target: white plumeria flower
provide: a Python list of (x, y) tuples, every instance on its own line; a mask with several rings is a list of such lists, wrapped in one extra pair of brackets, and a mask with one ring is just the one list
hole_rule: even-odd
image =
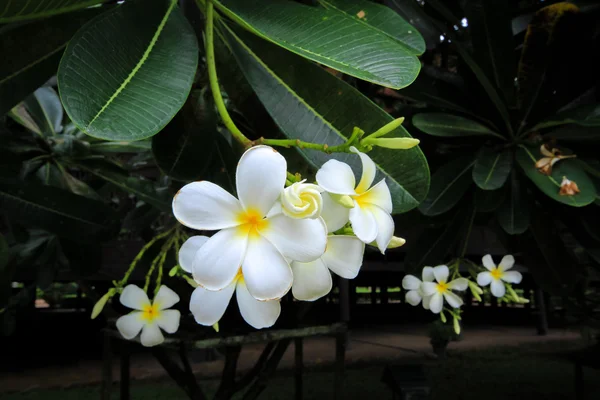
[(323, 190), (317, 185), (304, 183), (305, 179), (300, 182), (297, 182), (284, 189), (281, 195), (282, 212), (289, 217), (302, 219), (305, 218), (316, 218), (320, 217), (322, 209), (322, 198), (321, 193)]
[(452, 290), (463, 291), (467, 289), (468, 285), (468, 280), (464, 278), (459, 278), (452, 281), (448, 282), (449, 270), (446, 265), (441, 265), (433, 268), (433, 273), (435, 278), (435, 282), (423, 282), (421, 288), (423, 295), (427, 297), (431, 297), (429, 301), (429, 307), (432, 312), (437, 314), (440, 313), (443, 307), (444, 299), (452, 308), (459, 308), (462, 306), (463, 302), (459, 296), (452, 292)]
[[(221, 319), (229, 304), (235, 291), (239, 309), (242, 316), (247, 323), (256, 329), (260, 329), (273, 326), (280, 314), (281, 309), (279, 300), (261, 301), (255, 299), (249, 292), (240, 269), (232, 282), (220, 291), (210, 291), (200, 286), (195, 289), (190, 300), (190, 309), (197, 323), (207, 326), (213, 326)], [(192, 236), (184, 243), (179, 251), (179, 264), (184, 271), (191, 273), (194, 260), (198, 251), (210, 239), (205, 236)]]
[[(413, 275), (406, 275), (402, 281), (402, 285), (403, 289), (407, 290), (405, 297), (406, 302), (413, 306), (417, 306), (422, 300), (424, 309), (430, 309), (429, 303), (431, 298), (423, 294), (422, 287), (422, 281)], [(424, 267), (422, 273), (422, 278), (423, 282), (433, 282), (435, 278), (434, 273), (434, 269), (431, 267)]]
[(140, 340), (142, 345), (148, 347), (155, 346), (162, 343), (164, 339), (161, 329), (170, 334), (175, 333), (179, 327), (180, 317), (180, 312), (177, 310), (168, 310), (180, 300), (178, 295), (172, 290), (162, 284), (152, 303), (146, 293), (136, 285), (131, 284), (126, 286), (120, 296), (120, 301), (124, 306), (137, 310), (121, 317), (117, 320), (116, 325), (120, 333), (124, 338), (129, 340), (134, 338), (141, 332)]
[(489, 271), (485, 271), (478, 274), (477, 278), (477, 282), (481, 287), (490, 285), (491, 292), (495, 297), (500, 298), (504, 296), (506, 292), (504, 282), (517, 284), (521, 282), (522, 278), (521, 272), (513, 271), (507, 271), (514, 266), (515, 261), (512, 255), (505, 255), (497, 267), (490, 254), (483, 256), (482, 260), (483, 266)]
[(319, 169), (316, 175), (317, 184), (325, 190), (335, 195), (349, 196), (355, 205), (349, 209), (344, 209), (342, 205), (337, 205), (335, 214), (346, 216), (346, 221), (350, 220), (353, 230), (357, 237), (367, 244), (375, 241), (380, 251), (384, 253), (393, 235), (394, 229), (394, 222), (391, 216), (392, 208), (392, 203), (390, 191), (384, 179), (371, 187), (376, 175), (376, 166), (369, 156), (358, 151), (354, 146), (349, 149), (360, 156), (363, 169), (360, 182), (356, 186), (354, 173), (348, 164), (335, 160), (329, 160)]
[(267, 215), (279, 198), (285, 184), (287, 163), (283, 156), (269, 146), (256, 146), (246, 151), (239, 161), (236, 173), (236, 186), (239, 200), (217, 185), (206, 181), (194, 182), (184, 186), (173, 199), (173, 211), (176, 218), (183, 224), (191, 228), (201, 230), (220, 230), (207, 241), (196, 254), (192, 268), (194, 279), (206, 289), (214, 291), (224, 289), (234, 280), (241, 265), (245, 283), (252, 296), (259, 300), (271, 300), (283, 297), (291, 287), (293, 278), (288, 259), (306, 262), (314, 261), (324, 253), (327, 241), (326, 226), (322, 219), (292, 219), (283, 214)]

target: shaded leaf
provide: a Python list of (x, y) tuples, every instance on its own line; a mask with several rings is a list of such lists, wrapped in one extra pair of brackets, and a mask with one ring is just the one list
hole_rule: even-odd
[(523, 234), (528, 229), (530, 221), (530, 215), (531, 201), (528, 195), (526, 188), (517, 176), (514, 171), (511, 176), (508, 194), (497, 212), (498, 222), (505, 232), (511, 235)]
[(431, 186), (428, 194), (419, 207), (419, 209), (424, 215), (431, 216), (439, 215), (453, 208), (462, 198), (471, 185), (472, 181), (471, 176), (471, 172), (474, 162), (471, 157), (461, 157), (441, 166), (431, 177)]
[(506, 181), (510, 173), (513, 162), (513, 155), (512, 151), (507, 149), (499, 151), (489, 147), (482, 148), (475, 161), (472, 174), (473, 180), (481, 189), (488, 190), (494, 190), (502, 187)]
[(84, 132), (92, 136), (108, 140), (129, 141), (150, 137), (157, 133), (169, 122), (184, 103), (189, 93), (195, 75), (198, 58), (198, 46), (195, 34), (176, 4), (176, 0), (135, 0), (124, 4), (99, 16), (77, 32), (65, 50), (58, 73), (59, 90), (66, 111), (74, 123)]
[(582, 142), (599, 141), (600, 139), (600, 126), (583, 126), (572, 124), (563, 125), (551, 131), (544, 135), (545, 137), (562, 141)]
[(399, 0), (385, 0), (383, 3), (399, 14), (406, 20), (416, 27), (416, 28), (425, 40), (427, 49), (432, 49), (438, 46), (439, 41), (439, 37), (443, 32), (431, 22), (423, 12), (422, 7), (418, 2)]
[(44, 18), (63, 13), (67, 13), (75, 11), (99, 4), (106, 0), (38, 0), (34, 1), (26, 0), (6, 0), (1, 13), (0, 11), (0, 23), (5, 23), (29, 20), (39, 18)]
[[(394, 119), (355, 89), (317, 66), (293, 54), (248, 34), (241, 35), (244, 41), (229, 31), (223, 31), (228, 44), (251, 85), (269, 113), (287, 137), (311, 142), (322, 143), (332, 146), (344, 143), (350, 136), (355, 125), (367, 132), (373, 132)], [(394, 213), (405, 212), (416, 207), (425, 196), (429, 185), (429, 177), (427, 163), (420, 149), (415, 148), (408, 150), (398, 151), (386, 149), (375, 149), (368, 153), (378, 167), (377, 179), (385, 178), (391, 192), (394, 205)], [(311, 165), (317, 168), (330, 159), (334, 158), (347, 163), (356, 171), (360, 170), (360, 161), (356, 155), (344, 153), (325, 154), (318, 151), (299, 149)], [(400, 127), (386, 137), (410, 137), (405, 129)]]
[(478, 212), (491, 212), (496, 210), (503, 202), (506, 195), (507, 190), (503, 188), (495, 190), (484, 190), (477, 188), (475, 192), (476, 207)]
[(450, 114), (433, 112), (435, 113), (421, 113), (414, 116), (412, 122), (417, 128), (424, 132), (433, 136), (446, 137), (454, 137), (477, 136), (483, 135), (490, 136), (503, 137), (489, 128), (473, 120), (466, 118)]
[(542, 129), (567, 124), (574, 124), (584, 126), (600, 126), (600, 104), (586, 104), (586, 105), (569, 109), (558, 113), (535, 125), (532, 130)]
[(413, 82), (419, 72), (420, 64), (413, 51), (409, 51), (406, 46), (382, 32), (361, 21), (347, 18), (345, 14), (338, 11), (303, 5), (296, 2), (281, 0), (214, 0), (219, 10), (242, 26), (265, 39), (301, 56), (361, 79), (392, 88), (402, 88)]
[(59, 96), (51, 87), (41, 87), (23, 101), (23, 105), (35, 123), (35, 127), (39, 128), (39, 132), (33, 131), (45, 135), (54, 135), (62, 131), (63, 109)]
[(2, 233), (0, 233), (0, 276), (2, 276), (9, 261), (10, 255), (10, 253), (8, 245)]
[(136, 153), (151, 150), (151, 140), (141, 140), (139, 141), (116, 141), (104, 142), (92, 143), (89, 148), (93, 151), (101, 153)]

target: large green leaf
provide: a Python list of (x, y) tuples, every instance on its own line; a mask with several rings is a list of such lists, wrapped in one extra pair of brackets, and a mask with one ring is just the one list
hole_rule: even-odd
[(481, 189), (488, 190), (495, 190), (501, 188), (506, 181), (511, 170), (513, 162), (513, 152), (509, 150), (496, 149), (489, 147), (483, 147), (477, 157), (473, 169), (472, 176), (474, 181)]
[(507, 191), (504, 186), (503, 188), (496, 190), (484, 190), (477, 188), (475, 194), (475, 201), (478, 212), (491, 212), (497, 210), (503, 202)]
[(501, 226), (508, 234), (513, 235), (521, 234), (525, 232), (529, 226), (531, 202), (527, 193), (527, 190), (522, 181), (521, 182), (514, 171), (511, 176), (508, 194), (497, 212), (498, 221)]
[(39, 129), (41, 134), (48, 135), (54, 135), (62, 131), (62, 122), (64, 113), (60, 99), (57, 93), (50, 87), (41, 87), (35, 91), (32, 95), (28, 96), (23, 103), (25, 108)]
[(49, 79), (56, 73), (62, 53), (70, 39), (83, 24), (103, 10), (104, 9), (92, 9), (65, 16), (60, 16), (33, 23), (25, 24), (0, 33), (0, 54), (2, 58), (0, 65), (0, 117)]
[[(244, 41), (229, 31), (224, 31), (228, 44), (251, 85), (273, 119), (287, 137), (334, 146), (344, 143), (357, 125), (366, 132), (373, 132), (394, 119), (352, 87), (330, 74), (320, 67), (247, 33), (242, 36)], [(429, 186), (429, 173), (426, 160), (419, 148), (401, 151), (376, 148), (369, 154), (378, 167), (377, 179), (385, 178), (392, 194), (395, 213), (405, 212), (416, 207), (425, 196)], [(310, 163), (317, 168), (332, 158), (348, 163), (356, 171), (361, 171), (360, 161), (354, 154), (342, 153), (327, 154), (318, 151), (299, 149)], [(390, 133), (389, 137), (408, 137), (406, 130), (401, 127)]]
[(0, 181), (0, 209), (7, 217), (24, 225), (38, 227), (75, 240), (83, 240), (108, 238), (117, 232), (118, 222), (115, 212), (103, 203), (70, 193), (70, 192), (49, 186), (32, 182), (27, 183), (6, 181)]
[(444, 213), (454, 207), (462, 198), (471, 185), (472, 181), (470, 172), (474, 162), (471, 157), (460, 157), (440, 167), (431, 177), (431, 187), (427, 196), (418, 208), (424, 215), (433, 216)]
[(600, 141), (600, 126), (584, 126), (572, 124), (563, 125), (551, 131), (543, 136), (553, 139), (561, 141), (583, 142)]
[(105, 0), (15, 0), (5, 0), (0, 13), (0, 23), (6, 23), (47, 17), (63, 13), (75, 11), (105, 2)]
[(219, 10), (250, 31), (286, 49), (304, 57), (361, 79), (392, 88), (402, 88), (413, 82), (419, 72), (420, 64), (413, 51), (408, 51), (407, 47), (385, 33), (362, 21), (358, 21), (337, 10), (306, 6), (293, 1), (279, 0), (214, 0)]
[[(592, 181), (580, 165), (574, 160), (568, 159), (557, 162), (552, 169), (552, 174), (548, 176), (541, 173), (535, 168), (536, 161), (543, 157), (537, 148), (528, 148), (524, 146), (520, 146), (517, 150), (516, 157), (519, 164), (531, 181), (544, 193), (551, 198), (565, 204), (576, 207), (586, 206), (594, 201), (596, 197), (596, 190)], [(581, 192), (572, 196), (562, 196), (559, 194), (561, 181), (565, 176), (570, 180), (576, 182)]]
[(489, 128), (473, 120), (459, 116), (443, 113), (433, 112), (431, 113), (421, 113), (414, 116), (412, 120), (413, 124), (422, 131), (433, 136), (448, 137), (454, 137), (477, 136), (485, 135), (490, 136), (503, 137)]
[(96, 18), (79, 31), (70, 42), (61, 61), (58, 73), (59, 90), (65, 109), (74, 123), (84, 132), (92, 136), (109, 140), (129, 141), (147, 138), (159, 132), (173, 117), (184, 103), (189, 93), (196, 71), (198, 56), (198, 46), (195, 34), (176, 4), (176, 0), (133, 0)]
[(600, 104), (586, 104), (586, 105), (562, 111), (537, 124), (532, 130), (536, 130), (546, 128), (568, 124), (573, 124), (592, 127), (595, 126), (600, 126)]
[(151, 150), (151, 140), (141, 140), (139, 141), (112, 141), (92, 143), (89, 148), (93, 151), (103, 153), (135, 153), (147, 151)]
[(348, 17), (354, 20), (365, 24), (369, 27), (387, 35), (395, 39), (409, 51), (416, 55), (420, 55), (424, 53), (425, 49), (425, 42), (423, 38), (415, 28), (399, 15), (387, 7), (365, 0), (318, 0), (320, 4), (329, 9), (344, 13)]

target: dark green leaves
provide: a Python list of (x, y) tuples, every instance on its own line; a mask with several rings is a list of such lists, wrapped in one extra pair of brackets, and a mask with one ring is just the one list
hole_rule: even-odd
[(415, 115), (412, 121), (415, 126), (422, 131), (433, 136), (446, 137), (458, 137), (488, 135), (503, 138), (502, 136), (476, 121), (459, 116), (443, 113), (431, 112), (433, 113), (423, 113)]
[(393, 38), (380, 29), (354, 18), (348, 18), (348, 14), (335, 9), (327, 9), (307, 6), (296, 2), (283, 0), (215, 0), (215, 4), (219, 10), (250, 31), (286, 49), (304, 57), (361, 79), (392, 88), (402, 88), (414, 81), (421, 67), (412, 47), (412, 35), (410, 44), (399, 43), (400, 37)]
[(460, 157), (442, 166), (432, 175), (431, 182), (431, 188), (425, 199), (419, 207), (420, 212), (428, 216), (433, 216), (441, 214), (453, 208), (461, 199), (470, 186), (472, 181), (470, 172), (474, 162), (470, 157)]
[(510, 182), (508, 194), (497, 212), (498, 221), (504, 231), (511, 235), (523, 234), (529, 226), (531, 202), (527, 193), (527, 190), (523, 182), (519, 180), (516, 173), (513, 172)]
[(160, 0), (142, 1), (138, 0), (129, 2), (101, 15), (88, 24), (74, 36), (66, 50), (60, 65), (58, 76), (60, 94), (67, 112), (75, 124), (88, 135), (104, 139), (128, 141), (142, 139), (156, 134), (169, 122), (184, 103), (190, 90), (196, 70), (198, 55), (198, 47), (195, 34), (173, 0)]
[(0, 13), (0, 23), (6, 23), (41, 18), (45, 18), (53, 15), (70, 12), (96, 5), (104, 2), (105, 0), (37, 0), (33, 1), (29, 0), (5, 0)]
[(503, 186), (511, 170), (513, 161), (513, 153), (509, 150), (500, 150), (484, 147), (480, 152), (477, 157), (474, 165), (472, 174), (474, 182), (482, 189), (487, 190), (495, 190)]
[[(351, 134), (355, 125), (367, 132), (373, 132), (392, 120), (390, 116), (352, 87), (312, 63), (248, 34), (241, 36), (244, 41), (230, 33), (225, 33), (228, 44), (252, 87), (271, 116), (287, 137), (312, 142), (334, 145), (342, 144)], [(385, 178), (392, 194), (395, 214), (415, 208), (426, 195), (429, 184), (429, 175), (425, 158), (418, 148), (400, 151), (383, 149), (375, 149), (368, 154), (378, 166), (378, 179)], [(332, 157), (350, 164), (355, 171), (360, 171), (360, 161), (356, 155), (341, 153), (327, 154), (311, 150), (301, 150), (306, 159), (317, 168)], [(401, 126), (387, 136), (391, 137), (408, 137), (408, 133)]]

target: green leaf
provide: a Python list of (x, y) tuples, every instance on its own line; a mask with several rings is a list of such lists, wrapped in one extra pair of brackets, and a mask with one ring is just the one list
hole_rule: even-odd
[(507, 191), (503, 188), (495, 190), (484, 190), (477, 188), (475, 192), (475, 196), (477, 211), (486, 213), (494, 211), (500, 207), (504, 200)]
[[(247, 34), (242, 35), (244, 41), (225, 30), (227, 42), (246, 76), (262, 103), (286, 137), (335, 146), (344, 143), (350, 136), (356, 125), (368, 133), (373, 132), (394, 119), (352, 87), (327, 72), (322, 68), (269, 43)], [(394, 206), (393, 213), (401, 213), (417, 207), (426, 194), (429, 186), (429, 176), (427, 163), (420, 149), (416, 148), (408, 150), (375, 149), (368, 153), (378, 167), (377, 179), (385, 178), (391, 192)], [(353, 154), (339, 153), (328, 155), (318, 151), (299, 149), (311, 165), (317, 168), (332, 158), (348, 163), (356, 172), (361, 168), (359, 158)], [(386, 137), (411, 137), (404, 128), (399, 127)]]
[(116, 141), (104, 142), (92, 143), (89, 148), (94, 152), (103, 153), (135, 153), (147, 151), (151, 150), (151, 140), (141, 140), (137, 141)]
[(239, 24), (257, 35), (301, 56), (366, 81), (397, 89), (407, 86), (415, 80), (420, 68), (420, 63), (412, 51), (407, 50), (406, 46), (381, 31), (363, 22), (350, 18), (343, 12), (304, 5), (296, 2), (283, 0), (214, 0), (219, 10)]
[(5, 268), (8, 264), (10, 256), (10, 253), (8, 245), (2, 233), (0, 233), (0, 276), (4, 276), (3, 275)]
[(417, 128), (424, 132), (433, 136), (446, 137), (487, 136), (495, 136), (504, 139), (501, 135), (493, 131), (484, 125), (470, 119), (446, 113), (432, 112), (434, 113), (421, 113), (414, 116), (412, 122)]
[(528, 196), (526, 187), (518, 178), (516, 173), (511, 174), (510, 187), (507, 196), (497, 212), (498, 221), (504, 231), (510, 235), (516, 235), (524, 233), (528, 229), (530, 221), (530, 215), (531, 201)]
[(115, 212), (103, 203), (73, 194), (67, 191), (37, 183), (31, 182), (26, 183), (20, 182), (0, 181), (0, 208), (7, 217), (24, 225), (38, 227), (75, 240), (88, 240), (108, 238), (115, 234), (118, 227), (118, 222)]
[(569, 124), (574, 124), (589, 127), (595, 127), (600, 126), (600, 104), (589, 104), (573, 108), (563, 111), (551, 116), (533, 127), (532, 130), (537, 130), (557, 126)]
[(2, 8), (4, 9), (0, 13), (0, 24), (34, 19), (39, 18), (45, 18), (58, 14), (72, 12), (99, 4), (105, 2), (105, 0), (37, 0), (33, 1), (29, 0), (6, 0)]
[[(531, 181), (545, 194), (549, 197), (561, 203), (576, 207), (583, 207), (593, 202), (596, 197), (596, 190), (593, 183), (585, 172), (575, 160), (568, 159), (557, 162), (552, 169), (552, 174), (548, 176), (541, 173), (535, 168), (535, 164), (542, 156), (537, 148), (528, 148), (520, 145), (516, 153), (516, 157), (519, 164)], [(571, 196), (563, 196), (559, 195), (560, 185), (564, 176), (578, 185), (581, 193)]]
[(59, 96), (51, 87), (41, 87), (25, 99), (24, 106), (31, 116), (42, 134), (47, 135), (55, 135), (62, 131), (63, 109)]
[(562, 141), (581, 142), (600, 141), (600, 126), (583, 126), (572, 124), (567, 125), (563, 125), (555, 129), (544, 135), (545, 138), (555, 139)]
[(147, 138), (159, 132), (173, 117), (184, 103), (189, 93), (196, 71), (198, 56), (198, 46), (195, 33), (177, 6), (175, 0), (133, 0), (97, 17), (78, 32), (69, 43), (61, 61), (58, 73), (59, 90), (66, 112), (79, 129), (91, 136), (108, 140), (131, 141)]
[(460, 157), (440, 167), (431, 177), (431, 187), (428, 194), (419, 207), (419, 209), (424, 215), (431, 216), (442, 214), (453, 208), (462, 198), (471, 185), (472, 181), (470, 172), (474, 162), (471, 157)]
[(410, 52), (415, 55), (420, 55), (424, 53), (425, 49), (425, 41), (416, 28), (389, 8), (366, 0), (318, 0), (325, 8), (343, 13), (348, 17), (382, 33), (387, 35), (394, 39), (402, 45)]
[(513, 155), (512, 151), (507, 149), (499, 151), (489, 147), (482, 148), (475, 161), (472, 176), (474, 181), (481, 189), (488, 190), (494, 190), (502, 187), (506, 181), (510, 173), (513, 162)]
[(82, 25), (105, 9), (106, 8), (87, 10), (66, 16), (59, 16), (37, 22), (21, 25), (4, 32), (0, 32), (0, 54), (4, 55), (3, 60), (0, 64), (0, 116), (2, 116), (36, 89), (41, 86), (56, 73), (62, 53), (70, 39)]

